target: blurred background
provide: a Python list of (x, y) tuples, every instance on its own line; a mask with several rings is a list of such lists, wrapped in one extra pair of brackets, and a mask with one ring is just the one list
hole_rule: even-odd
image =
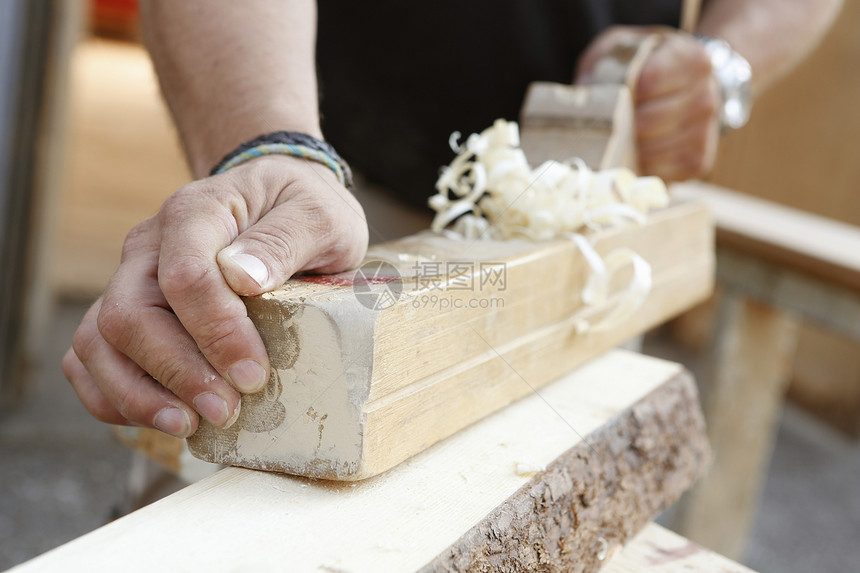
[[(131, 452), (114, 440), (107, 427), (90, 419), (61, 374), (60, 361), (85, 310), (103, 289), (118, 264), (123, 237), (134, 224), (156, 213), (163, 200), (190, 178), (178, 139), (160, 94), (150, 61), (139, 40), (135, 0), (0, 0), (0, 270), (0, 570), (19, 563), (103, 524), (127, 509)], [(804, 323), (791, 370), (791, 380), (759, 509), (743, 560), (759, 571), (858, 570), (860, 525), (860, 346), (851, 340)], [(748, 126), (724, 138), (712, 183), (860, 228), (860, 33), (860, 0), (847, 0), (835, 26), (815, 53), (795, 72), (757, 100)], [(695, 364), (696, 342), (673, 339), (665, 329), (648, 337), (645, 350)]]

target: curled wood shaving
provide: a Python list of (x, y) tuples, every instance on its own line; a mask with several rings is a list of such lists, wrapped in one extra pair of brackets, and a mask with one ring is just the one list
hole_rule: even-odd
[(603, 258), (594, 250), (591, 238), (596, 230), (622, 225), (640, 225), (645, 223), (650, 209), (668, 204), (668, 192), (662, 180), (656, 177), (638, 177), (626, 167), (593, 172), (579, 157), (566, 162), (548, 161), (533, 170), (519, 146), (518, 124), (500, 119), (480, 134), (471, 134), (462, 145), (460, 132), (454, 132), (448, 142), (457, 155), (450, 165), (443, 168), (436, 185), (437, 194), (430, 197), (429, 204), (436, 214), (431, 226), (434, 231), (472, 240), (525, 238), (536, 242), (567, 237), (578, 245), (590, 267), (591, 275), (581, 297), (588, 308), (606, 303), (611, 277), (622, 268), (633, 266), (633, 278), (616, 306), (595, 325), (584, 319), (577, 326), (581, 330), (607, 330), (617, 326), (631, 316), (647, 297), (651, 287), (651, 268), (644, 259), (629, 248), (616, 249)]

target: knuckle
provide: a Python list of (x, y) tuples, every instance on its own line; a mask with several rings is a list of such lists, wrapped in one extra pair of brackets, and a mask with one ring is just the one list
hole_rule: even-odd
[(229, 180), (206, 179), (192, 182), (182, 187), (172, 194), (163, 202), (157, 217), (166, 225), (180, 225), (186, 223), (190, 214), (198, 213), (203, 209), (211, 210), (217, 208), (225, 213), (237, 210), (243, 203), (239, 189), (249, 186), (254, 186), (255, 180), (252, 175), (250, 181), (244, 171), (242, 180), (235, 180), (236, 174), (229, 172), (225, 175)]
[(157, 216), (164, 227), (174, 227), (186, 225), (191, 217), (200, 212), (204, 208), (204, 204), (211, 201), (220, 191), (211, 185), (204, 184), (198, 180), (182, 187), (167, 198), (162, 204)]
[(162, 205), (160, 212), (167, 216), (170, 216), (176, 213), (181, 213), (193, 208), (198, 199), (206, 194), (207, 186), (196, 181), (187, 184), (181, 187), (167, 198)]
[(139, 416), (136, 408), (137, 402), (137, 393), (134, 385), (127, 385), (117, 389), (113, 405), (123, 418), (133, 420), (137, 420)]
[(71, 385), (75, 388), (81, 383), (85, 381), (85, 377), (87, 373), (85, 368), (76, 354), (74, 348), (69, 348), (60, 364), (64, 374)]
[(154, 377), (157, 382), (178, 396), (184, 395), (189, 386), (189, 371), (179, 357), (175, 356), (165, 357), (165, 358), (159, 362), (154, 373)]
[(144, 249), (149, 245), (152, 228), (155, 222), (154, 218), (149, 218), (134, 226), (129, 232), (126, 237), (123, 244), (121, 258), (121, 262), (125, 262), (132, 255)]
[(245, 316), (228, 318), (220, 317), (216, 320), (211, 320), (208, 324), (204, 324), (200, 330), (203, 334), (200, 335), (195, 339), (200, 350), (203, 354), (213, 362), (218, 363), (222, 362), (221, 357), (225, 352), (225, 348), (231, 339), (240, 337), (243, 331), (241, 323)]
[(158, 280), (159, 286), (164, 294), (169, 299), (179, 297), (193, 290), (198, 289), (209, 279), (213, 269), (213, 265), (207, 265), (198, 257), (187, 255), (173, 260), (167, 265), (159, 265), (158, 274)]
[(92, 353), (92, 348), (97, 339), (98, 335), (97, 330), (86, 323), (82, 323), (73, 335), (72, 348), (76, 356), (86, 365)]
[(78, 377), (78, 360), (73, 348), (65, 354), (61, 362), (61, 368), (67, 380), (71, 383)]
[(126, 349), (133, 338), (137, 327), (137, 321), (133, 318), (136, 314), (128, 310), (124, 304), (110, 297), (106, 297), (96, 319), (98, 331), (105, 341), (115, 348)]

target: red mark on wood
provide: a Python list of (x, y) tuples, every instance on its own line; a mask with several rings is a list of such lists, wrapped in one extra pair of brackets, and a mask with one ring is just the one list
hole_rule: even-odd
[(352, 275), (336, 274), (330, 275), (301, 275), (292, 277), (294, 280), (327, 286), (339, 286), (350, 287), (354, 285), (354, 278)]
[(401, 278), (400, 276), (359, 276), (357, 281), (354, 274), (349, 274), (339, 273), (341, 274), (321, 275), (302, 275), (294, 276), (293, 280), (311, 283), (326, 286), (331, 286), (352, 287), (357, 284), (362, 285), (374, 285), (383, 284), (395, 281)]

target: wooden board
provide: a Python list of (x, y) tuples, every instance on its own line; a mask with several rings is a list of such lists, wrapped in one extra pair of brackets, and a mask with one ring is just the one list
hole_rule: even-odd
[(679, 573), (699, 572), (706, 573), (753, 573), (752, 570), (704, 548), (671, 531), (652, 523), (647, 526), (614, 556), (609, 559), (607, 564), (601, 569), (601, 573), (638, 573), (642, 572)]
[(703, 201), (712, 210), (717, 228), (717, 240), (722, 245), (779, 266), (809, 274), (821, 280), (860, 290), (860, 227), (847, 224), (734, 192), (717, 186), (698, 182), (672, 184), (672, 194), (679, 199)]
[(351, 573), (389, 571), (594, 571), (601, 557), (635, 534), (692, 483), (710, 458), (694, 383), (679, 365), (623, 351), (611, 351), (527, 398), (487, 418), (382, 475), (359, 483), (328, 482), (232, 467), (19, 567), (14, 572), (115, 570), (149, 572), (167, 567), (172, 571), (347, 571)]
[[(646, 226), (602, 232), (595, 247), (603, 256), (617, 247), (632, 245), (652, 266), (653, 286), (644, 304), (621, 327), (580, 333), (581, 319), (599, 316), (603, 310), (585, 309), (580, 298), (589, 272), (580, 251), (571, 240), (539, 244), (519, 241), (471, 243), (428, 233), (373, 247), (367, 258), (389, 260), (403, 279), (374, 286), (381, 290), (398, 283), (403, 289), (393, 305), (377, 312), (364, 307), (356, 297), (353, 273), (290, 281), (284, 288), (246, 301), (250, 315), (260, 330), (274, 366), (272, 377), (263, 393), (243, 396), (239, 421), (226, 431), (204, 424), (188, 441), (191, 453), (207, 461), (330, 479), (357, 480), (380, 473), (446, 437), (566, 373), (583, 362), (686, 309), (707, 296), (713, 284), (712, 232), (708, 212), (699, 204), (679, 204), (654, 214)], [(440, 267), (439, 277), (427, 270)]]

